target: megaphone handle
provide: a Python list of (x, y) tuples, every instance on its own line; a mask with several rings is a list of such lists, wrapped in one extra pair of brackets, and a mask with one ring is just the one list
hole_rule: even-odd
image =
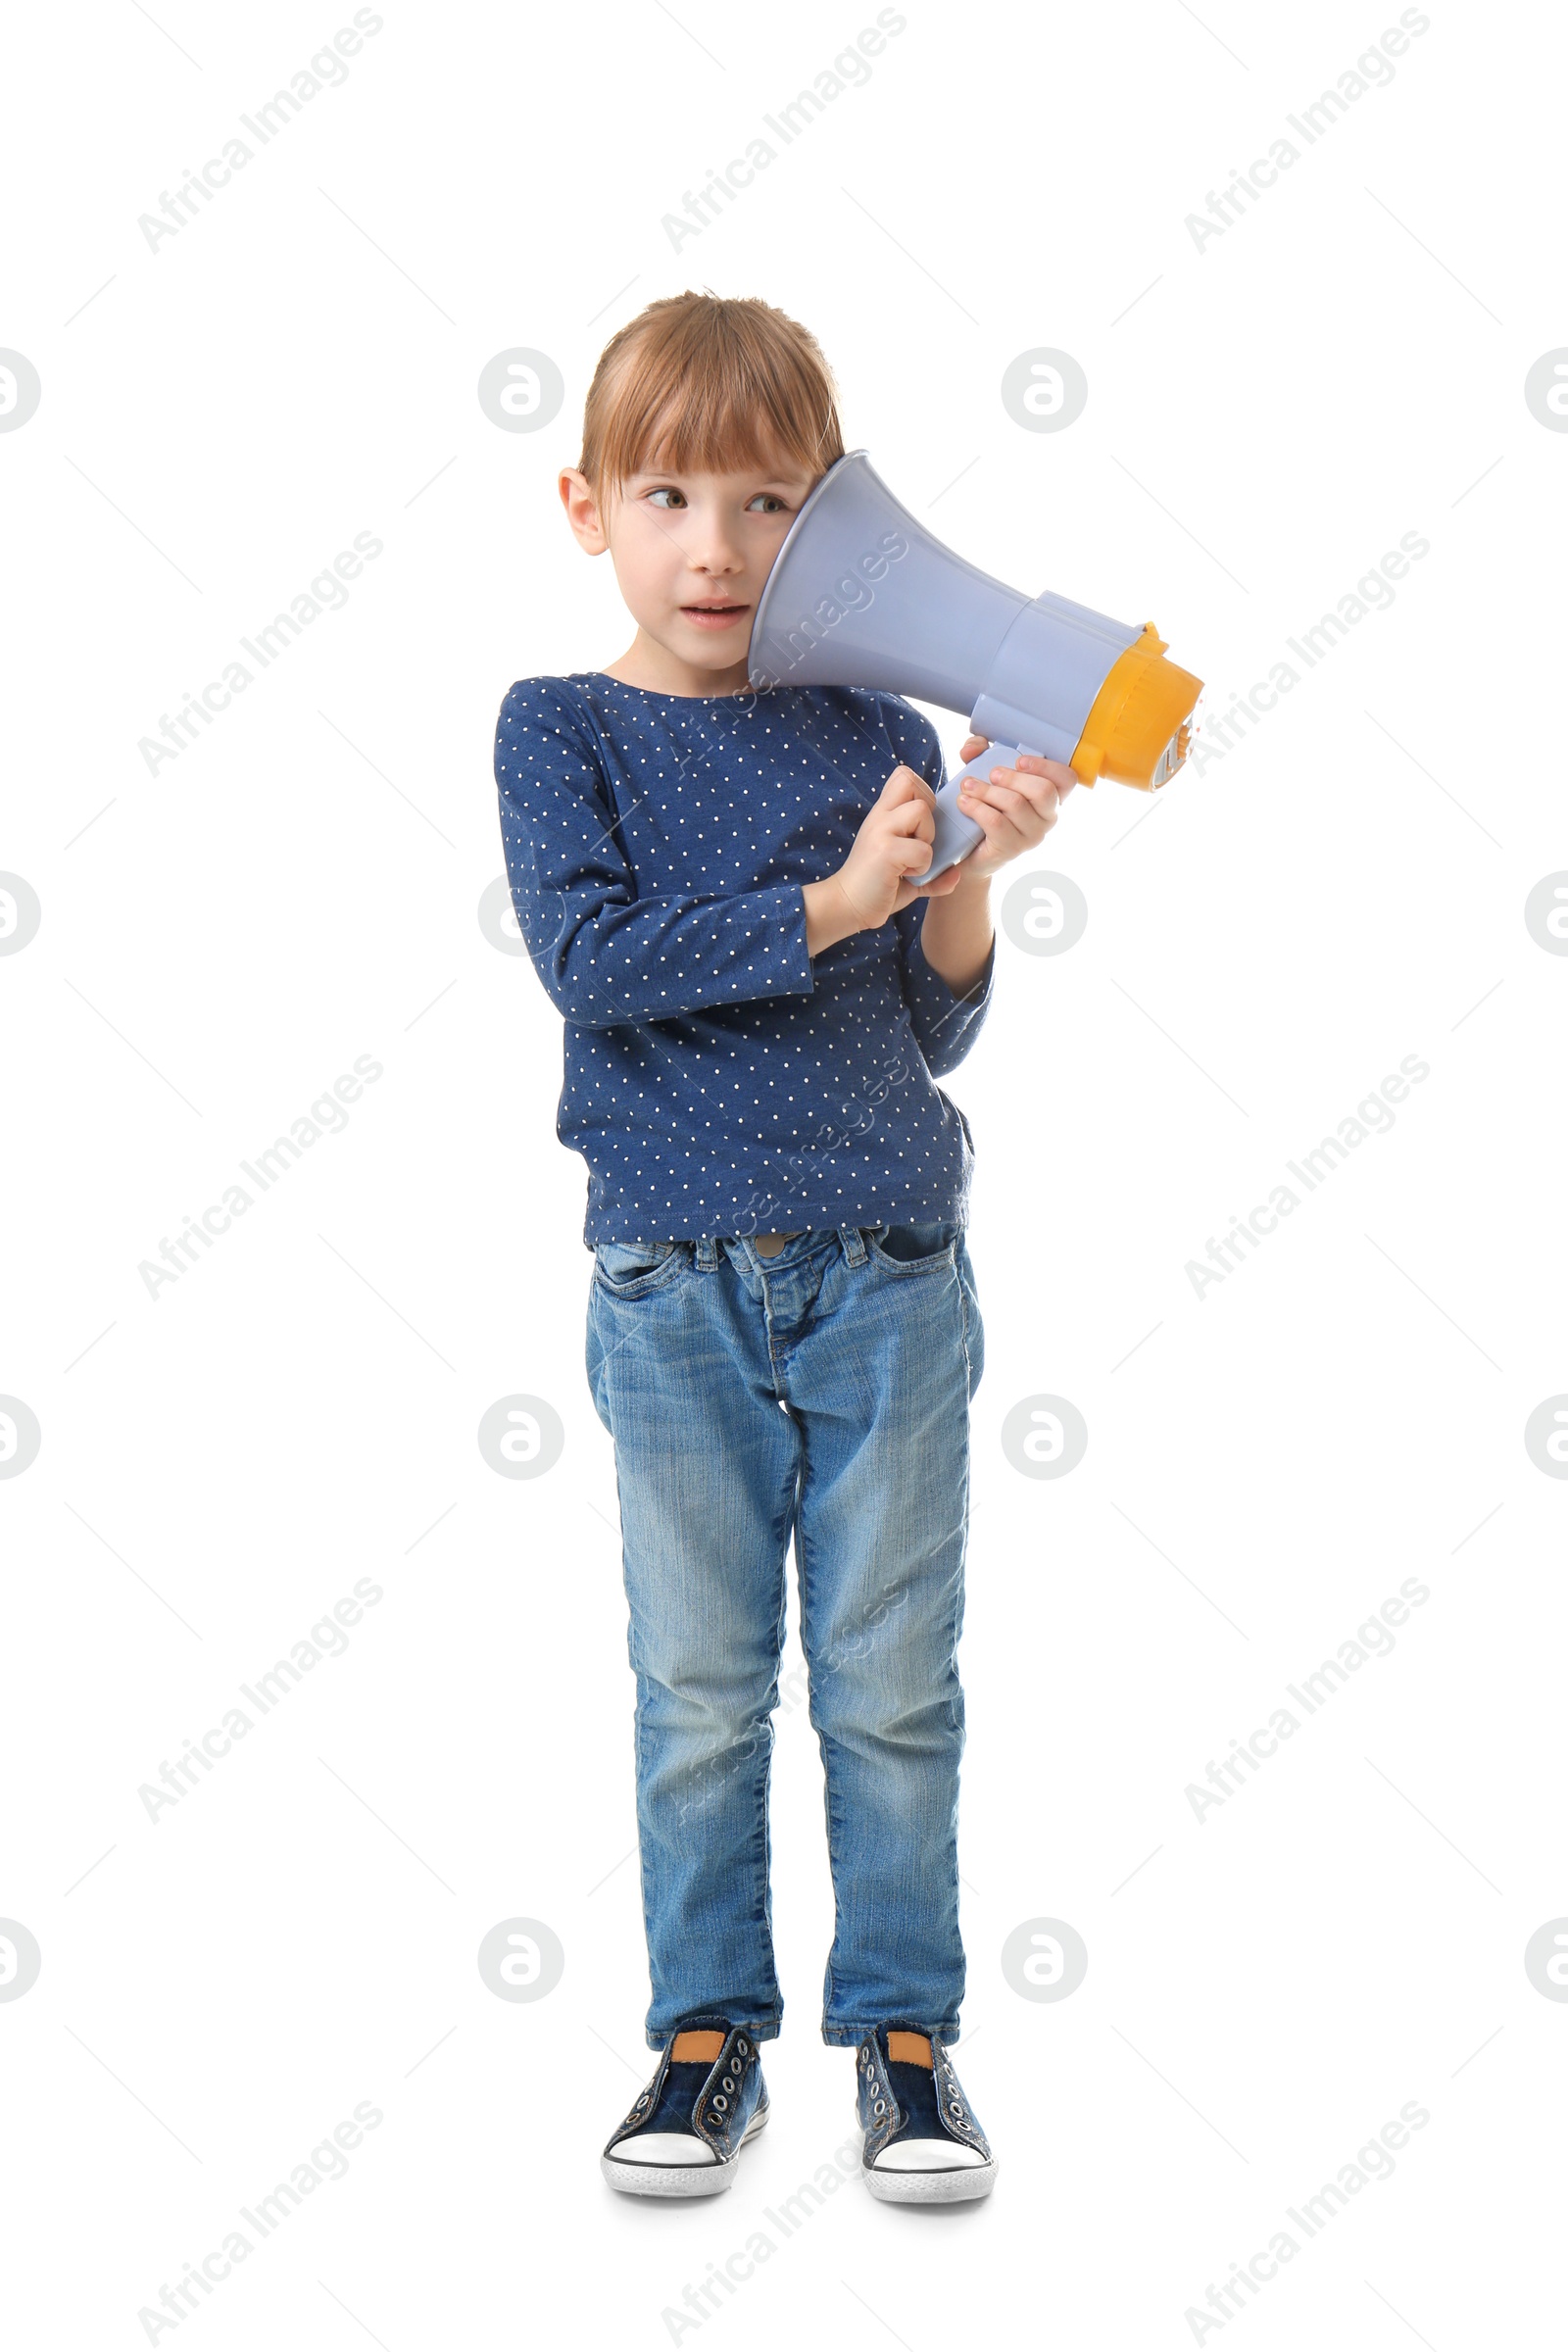
[(1013, 766), (1020, 755), (1020, 747), (990, 744), (986, 751), (960, 768), (937, 793), (934, 801), (935, 836), (931, 862), (925, 872), (908, 878), (916, 888), (924, 886), (950, 866), (958, 862), (985, 839), (984, 830), (957, 808), (958, 796), (965, 779), (972, 776), (987, 777), (995, 765)]

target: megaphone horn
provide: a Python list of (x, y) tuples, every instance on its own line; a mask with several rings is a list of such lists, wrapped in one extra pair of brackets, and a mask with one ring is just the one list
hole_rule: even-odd
[(1152, 626), (1124, 624), (1049, 591), (1032, 600), (965, 562), (917, 522), (881, 481), (862, 448), (838, 459), (811, 490), (780, 547), (759, 604), (748, 650), (752, 686), (837, 685), (890, 692), (962, 712), (991, 747), (953, 777), (937, 796), (935, 852), (922, 885), (966, 855), (984, 836), (956, 807), (962, 778), (1013, 763), (1024, 750), (1066, 762), (1086, 785), (1101, 775), (1146, 790), (1160, 788), (1184, 761), (1201, 680), (1165, 660), (1166, 645)]

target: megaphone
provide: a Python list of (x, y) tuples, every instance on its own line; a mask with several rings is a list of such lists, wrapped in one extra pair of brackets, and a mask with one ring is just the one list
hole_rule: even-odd
[(936, 794), (933, 861), (915, 881), (922, 885), (968, 854), (985, 836), (956, 806), (963, 778), (1013, 764), (1023, 750), (1067, 762), (1086, 785), (1101, 775), (1143, 789), (1158, 789), (1182, 766), (1202, 681), (1165, 659), (1166, 646), (1152, 625), (1124, 624), (1048, 591), (1032, 600), (956, 556), (913, 518), (882, 482), (862, 448), (840, 457), (809, 492), (778, 551), (758, 606), (747, 656), (751, 685), (760, 690), (787, 684), (851, 686), (896, 693), (962, 712), (990, 746)]

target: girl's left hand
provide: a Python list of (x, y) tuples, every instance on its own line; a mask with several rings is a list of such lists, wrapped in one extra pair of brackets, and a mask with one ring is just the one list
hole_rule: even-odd
[[(988, 777), (967, 777), (958, 804), (962, 813), (981, 826), (986, 837), (955, 869), (961, 878), (984, 879), (1037, 845), (1055, 824), (1063, 799), (1079, 780), (1069, 765), (1035, 755), (1021, 754), (1015, 767), (995, 766)], [(988, 739), (971, 734), (960, 748), (960, 762), (966, 762), (988, 748)]]

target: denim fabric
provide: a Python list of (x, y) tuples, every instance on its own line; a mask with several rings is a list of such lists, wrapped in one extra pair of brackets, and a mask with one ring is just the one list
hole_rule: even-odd
[[(727, 2034), (717, 2059), (673, 2062), (667, 2045), (652, 2078), (607, 2144), (604, 2154), (611, 2155), (619, 2142), (644, 2132), (688, 2133), (706, 2142), (723, 2163), (736, 2157), (758, 2109), (767, 2110), (767, 2094), (754, 2036), (738, 2027)], [(722, 2020), (707, 2021), (722, 2028)]]
[(884, 2032), (867, 2034), (859, 2049), (858, 2064), (858, 2115), (866, 2135), (862, 2161), (869, 2167), (891, 2142), (945, 2137), (973, 2148), (990, 2162), (992, 2151), (939, 2035), (932, 2037), (933, 2068), (889, 2058)]
[(771, 1939), (767, 1789), (785, 1616), (787, 1551), (794, 1532), (810, 1716), (822, 1752), (837, 1927), (823, 1984), (822, 2038), (846, 2047), (888, 2019), (955, 2040), (965, 1976), (957, 1914), (956, 1803), (964, 1710), (955, 1652), (962, 1622), (969, 1472), (968, 1405), (983, 1373), (983, 1327), (962, 1226), (946, 1223), (804, 1231), (766, 1259), (744, 1238), (597, 1244), (587, 1318), (586, 1367), (597, 1413), (614, 1440), (635, 1704), (637, 1812), (652, 1995), (645, 2031), (653, 2048), (694, 2013), (714, 2013), (769, 2040), (783, 2013)]

